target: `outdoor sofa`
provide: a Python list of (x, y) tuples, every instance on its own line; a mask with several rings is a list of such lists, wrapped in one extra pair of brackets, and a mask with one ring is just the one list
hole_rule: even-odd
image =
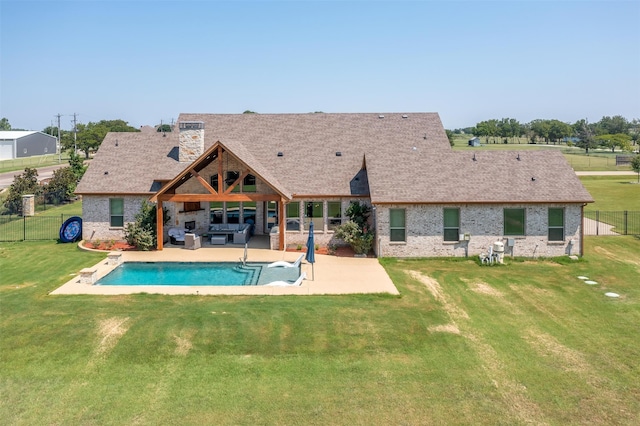
[(229, 236), (230, 240), (235, 244), (243, 244), (249, 241), (251, 234), (252, 228), (252, 224), (210, 224), (208, 233), (213, 236), (222, 235)]

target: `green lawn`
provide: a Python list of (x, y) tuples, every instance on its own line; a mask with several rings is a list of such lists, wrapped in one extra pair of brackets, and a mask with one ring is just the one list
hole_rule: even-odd
[(640, 211), (640, 185), (637, 184), (637, 176), (581, 176), (580, 180), (596, 201), (587, 205), (584, 211), (592, 211), (596, 210), (607, 211)]
[[(144, 295), (124, 296), (49, 296), (69, 275), (104, 258), (104, 254), (79, 251), (73, 243), (29, 242), (0, 244), (0, 418), (3, 424), (363, 424), (637, 424), (640, 419), (640, 348), (638, 341), (640, 283), (640, 240), (629, 237), (603, 237), (586, 239), (587, 258), (578, 262), (517, 260), (504, 266), (484, 267), (466, 259), (381, 259), (402, 296), (355, 295), (351, 296), (216, 297)], [(587, 286), (576, 277), (583, 274), (601, 283), (596, 286)], [(623, 295), (617, 300), (603, 296), (607, 290)]]

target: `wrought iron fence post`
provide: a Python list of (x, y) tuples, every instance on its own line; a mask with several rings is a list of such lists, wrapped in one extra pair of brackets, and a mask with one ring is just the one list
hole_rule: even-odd
[(628, 212), (626, 209), (624, 212), (624, 235), (628, 235)]
[(599, 211), (600, 210), (596, 211), (596, 236), (600, 235), (599, 234)]
[(26, 216), (23, 215), (23, 241), (26, 241)]

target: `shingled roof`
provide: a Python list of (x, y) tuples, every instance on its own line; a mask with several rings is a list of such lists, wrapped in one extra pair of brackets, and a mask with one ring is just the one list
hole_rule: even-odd
[[(205, 151), (218, 142), (287, 197), (370, 195), (372, 203), (474, 203), (535, 202), (589, 202), (593, 201), (560, 153), (547, 151), (528, 151), (519, 153), (491, 151), (477, 153), (475, 162), (471, 152), (452, 152), (438, 115), (434, 113), (317, 114), (181, 114), (178, 121), (201, 121), (205, 123), (204, 134)], [(178, 161), (178, 131), (164, 135), (160, 133), (110, 133), (105, 139), (76, 191), (80, 194), (154, 194), (159, 188), (158, 181), (170, 181), (189, 165)]]
[(581, 203), (594, 202), (560, 152), (549, 150), (528, 150), (523, 152), (507, 151), (457, 151), (432, 153), (415, 150), (407, 150), (395, 154), (394, 162), (412, 166), (389, 168), (389, 162), (377, 156), (367, 159), (372, 202), (377, 203)]

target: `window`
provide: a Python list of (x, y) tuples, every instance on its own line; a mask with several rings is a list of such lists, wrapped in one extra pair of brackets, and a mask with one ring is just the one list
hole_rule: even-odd
[(224, 211), (224, 202), (210, 202), (210, 223), (215, 224), (219, 224), (223, 223)]
[(329, 230), (334, 230), (342, 224), (342, 219), (341, 202), (333, 202), (329, 201), (331, 202), (327, 202), (328, 229)]
[(389, 209), (390, 221), (390, 241), (402, 242), (406, 241), (406, 230), (405, 221), (406, 223), (405, 214), (405, 209)]
[(300, 202), (292, 202), (286, 205), (286, 231), (296, 231), (300, 230), (300, 214), (299, 210), (300, 206)]
[(240, 223), (240, 202), (226, 202), (226, 210), (227, 222), (225, 223), (232, 224), (236, 224)]
[[(240, 173), (237, 171), (227, 171), (226, 173), (225, 186), (225, 190), (226, 190), (240, 177)], [(231, 193), (240, 192), (241, 182), (240, 182), (232, 189)]]
[(218, 174), (215, 174), (211, 176), (211, 182), (210, 182), (213, 189), (217, 192), (218, 192)]
[(564, 241), (564, 208), (548, 208), (548, 241)]
[(255, 192), (257, 191), (256, 184), (256, 178), (253, 174), (249, 174), (243, 179), (242, 188), (242, 192)]
[(314, 231), (323, 231), (323, 208), (324, 206), (322, 201), (316, 201), (314, 202), (306, 202), (305, 209), (306, 213), (306, 217), (313, 221), (314, 225)]
[(184, 202), (183, 211), (186, 212), (191, 212), (201, 210), (201, 207), (200, 202)]
[(110, 227), (124, 227), (124, 202), (123, 198), (111, 198), (110, 201)]
[(525, 209), (521, 208), (504, 208), (504, 235), (522, 236), (525, 235)]
[(458, 241), (460, 232), (460, 210), (457, 208), (444, 208), (444, 241)]

